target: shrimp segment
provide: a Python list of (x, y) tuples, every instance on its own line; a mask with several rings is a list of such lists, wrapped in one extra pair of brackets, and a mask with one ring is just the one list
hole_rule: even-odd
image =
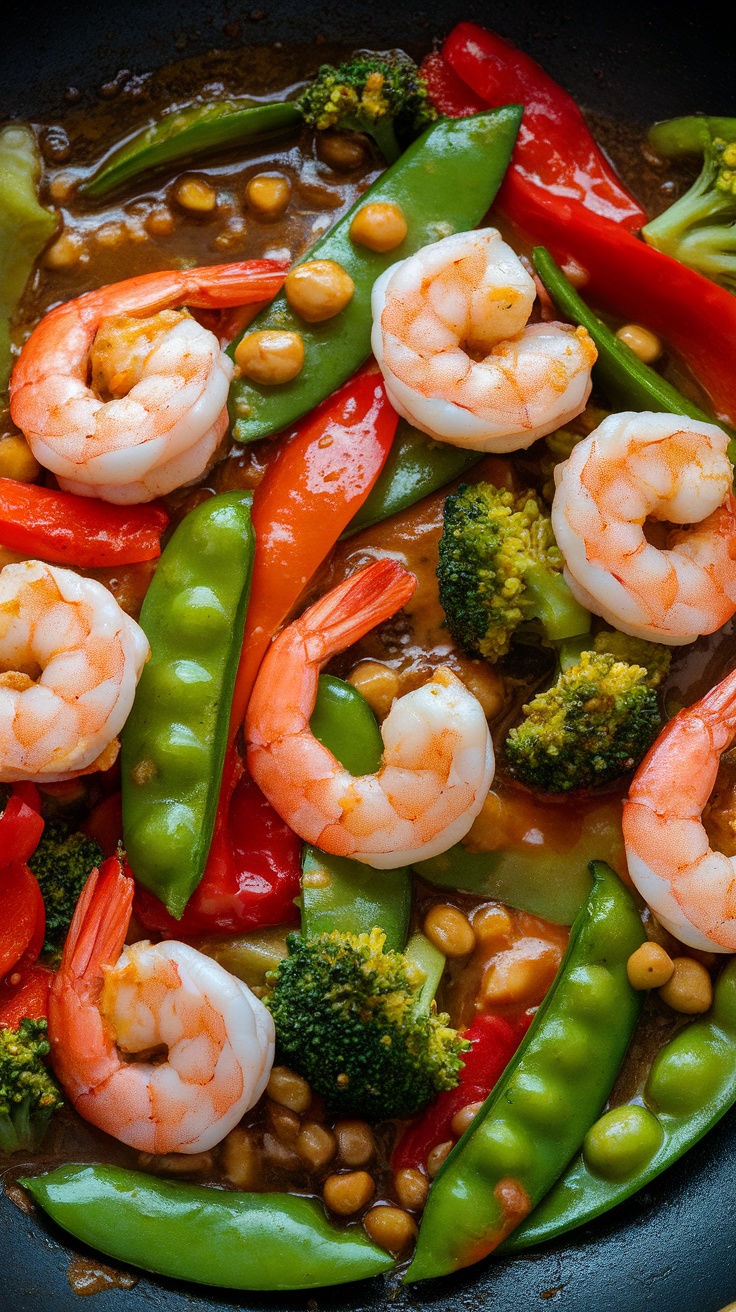
[[(78, 904), (49, 1001), (49, 1033), (54, 1070), (81, 1117), (135, 1149), (152, 1153), (204, 1151), (220, 1142), (264, 1092), (274, 1057), (274, 1029), (270, 1013), (245, 985), (212, 960), (185, 944), (173, 941), (137, 943), (123, 948), (131, 913), (134, 885), (114, 859), (103, 874), (93, 871)], [(127, 1060), (123, 1057), (164, 1049), (162, 1060)]]
[(394, 408), (417, 427), (438, 440), (470, 449), (504, 452), (525, 448), (583, 410), (591, 389), (591, 369), (598, 353), (586, 330), (559, 323), (527, 324), (535, 298), (534, 282), (497, 230), (491, 228), (448, 236), (389, 268), (375, 283), (372, 296), (373, 321), (372, 346)]
[(386, 559), (369, 566), (328, 593), (277, 637), (264, 661), (251, 698), (246, 721), (249, 771), (276, 810), (302, 838), (333, 854), (351, 857), (376, 868), (392, 868), (439, 854), (463, 837), (479, 812), (494, 776), (494, 759), (490, 735), (481, 705), (449, 669), (438, 668), (431, 682), (397, 700), (383, 724), (384, 764), (377, 774), (353, 777), (312, 734), (309, 722), (315, 703), (320, 669), (330, 659), (392, 614), (412, 596), (417, 580), (394, 561)]
[(681, 941), (694, 948), (719, 952), (736, 952), (736, 859), (712, 849), (700, 817), (714, 787), (721, 755), (736, 739), (736, 670), (692, 706), (680, 712), (667, 724), (634, 776), (623, 814), (623, 829), (628, 867), (633, 881), (662, 924)]
[(64, 490), (123, 504), (152, 500), (201, 475), (227, 428), (226, 402), (233, 367), (216, 336), (180, 307), (219, 308), (266, 300), (277, 292), (283, 280), (282, 265), (273, 261), (254, 262), (148, 274), (105, 287), (60, 305), (44, 317), (26, 342), (13, 372), (10, 387), (12, 417), (26, 437), (38, 462), (55, 473)]
[(119, 746), (116, 739), (130, 712), (138, 680), (149, 653), (149, 644), (140, 626), (124, 612), (104, 585), (66, 569), (31, 560), (5, 566), (0, 573), (0, 756), (0, 782), (28, 780), (61, 781), (113, 764)]
[[(580, 603), (627, 634), (679, 646), (718, 629), (736, 612), (736, 502), (732, 494), (733, 469), (726, 453), (728, 438), (721, 428), (698, 420), (669, 414), (625, 412), (608, 416), (555, 471), (557, 486), (551, 515), (555, 536), (566, 561), (565, 578)], [(689, 526), (669, 532), (665, 550), (647, 541), (644, 527), (648, 518)]]

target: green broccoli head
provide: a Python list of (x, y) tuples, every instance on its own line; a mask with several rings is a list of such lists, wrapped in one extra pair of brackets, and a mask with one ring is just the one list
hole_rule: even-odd
[(47, 823), (36, 851), (29, 859), (28, 864), (39, 882), (46, 910), (46, 939), (44, 951), (59, 955), (79, 897), (91, 870), (102, 863), (104, 855), (97, 843), (82, 833), (70, 831), (66, 825)]
[(462, 1065), (460, 1054), (469, 1046), (448, 1023), (449, 1017), (422, 1006), (419, 995), (424, 978), (422, 971), (403, 954), (384, 950), (385, 936), (378, 928), (367, 934), (329, 933), (307, 940), (293, 933), (286, 939), (290, 954), (270, 977), (273, 992), (267, 1002), (274, 1018), (279, 1058), (303, 1075), (324, 1098), (333, 1114), (361, 1116), (373, 1120), (409, 1116), (439, 1091), (456, 1086)]
[(409, 143), (438, 117), (428, 97), (427, 88), (414, 62), (401, 51), (392, 51), (374, 55), (359, 51), (352, 59), (338, 66), (323, 65), (298, 102), (305, 122), (317, 130), (332, 128), (361, 132), (371, 136), (389, 164), (394, 162)]
[(597, 633), (593, 641), (593, 648), (596, 653), (612, 655), (616, 661), (643, 668), (646, 675), (646, 682), (650, 688), (658, 688), (668, 675), (671, 663), (671, 649), (667, 646), (636, 637), (631, 636), (615, 630), (604, 630)]
[(25, 1018), (16, 1030), (0, 1029), (0, 1151), (7, 1153), (25, 1150), (35, 1150), (40, 1143), (52, 1114), (63, 1106), (62, 1096), (45, 1063), (50, 1049), (47, 1037), (47, 1021)]
[(543, 792), (559, 793), (592, 788), (615, 779), (637, 765), (653, 742), (661, 725), (656, 691), (650, 684), (647, 669), (618, 660), (612, 653), (583, 651), (577, 664), (563, 671), (549, 689), (536, 695), (523, 709), (525, 719), (507, 735), (506, 753), (514, 775), (526, 785)]
[[(698, 178), (683, 196), (661, 214), (644, 226), (641, 234), (649, 244), (696, 270), (730, 290), (736, 293), (736, 120), (716, 120), (722, 126), (731, 125), (730, 139), (713, 134), (708, 119), (701, 120), (696, 138), (703, 153), (703, 165)], [(676, 120), (674, 125), (660, 124), (653, 131), (653, 142), (667, 141), (667, 128), (676, 126)]]
[(556, 641), (589, 631), (591, 615), (575, 600), (562, 575), (563, 557), (554, 539), (550, 518), (537, 494), (529, 489), (518, 494), (481, 482), (463, 486), (446, 498), (438, 565), (439, 595), (451, 635), (464, 650), (497, 662), (508, 650), (512, 636), (521, 623), (538, 620), (547, 639)]

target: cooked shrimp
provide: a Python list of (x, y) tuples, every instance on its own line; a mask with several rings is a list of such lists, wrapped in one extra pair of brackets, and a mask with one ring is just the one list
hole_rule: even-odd
[(91, 292), (57, 307), (44, 317), (26, 342), (13, 372), (10, 387), (11, 413), (40, 464), (55, 473), (63, 489), (117, 503), (149, 501), (199, 477), (212, 457), (228, 425), (226, 403), (233, 367), (216, 336), (180, 307), (218, 308), (267, 300), (277, 292), (283, 280), (283, 264), (265, 261), (147, 274)]
[(375, 283), (372, 298), (373, 320), (372, 346), (392, 404), (409, 422), (439, 440), (470, 449), (501, 452), (523, 449), (583, 411), (591, 389), (591, 368), (598, 354), (586, 330), (554, 322), (527, 324), (535, 298), (535, 283), (495, 228), (450, 235), (389, 268)]
[(149, 644), (140, 626), (124, 612), (104, 585), (66, 569), (31, 560), (5, 566), (0, 572), (0, 750), (0, 782), (28, 780), (61, 781), (95, 769), (107, 768), (114, 762), (119, 747), (117, 737), (129, 714), (140, 674), (149, 654)]
[(250, 702), (246, 722), (249, 770), (275, 809), (301, 837), (328, 852), (351, 857), (377, 868), (392, 868), (442, 853), (465, 835), (480, 810), (493, 778), (494, 758), (490, 735), (481, 705), (448, 668), (439, 668), (430, 682), (397, 700), (383, 723), (384, 763), (377, 774), (353, 777), (313, 735), (309, 723), (315, 704), (320, 669), (327, 661), (395, 612), (413, 593), (417, 580), (394, 561), (386, 558), (366, 568), (331, 591), (277, 637), (263, 663)]
[[(555, 471), (557, 484), (552, 511), (553, 530), (566, 562), (565, 578), (579, 602), (627, 634), (679, 646), (718, 629), (736, 612), (736, 502), (732, 494), (733, 468), (726, 453), (728, 438), (721, 428), (701, 421), (671, 414), (625, 412), (608, 416)], [(666, 550), (646, 540), (645, 525), (648, 518), (688, 526), (668, 533)]]
[(623, 814), (623, 831), (629, 872), (637, 887), (662, 924), (681, 941), (694, 948), (722, 952), (736, 952), (736, 859), (711, 849), (701, 816), (715, 783), (721, 755), (736, 739), (736, 670), (692, 706), (680, 712), (666, 726), (635, 774)]
[(53, 1066), (63, 1088), (83, 1118), (137, 1150), (153, 1153), (193, 1153), (211, 1148), (225, 1137), (264, 1092), (274, 1058), (274, 1028), (270, 1014), (248, 987), (213, 960), (177, 941), (141, 942), (123, 948), (130, 917), (134, 886), (115, 857), (100, 874), (94, 870), (78, 903), (49, 1000), (49, 1033)]

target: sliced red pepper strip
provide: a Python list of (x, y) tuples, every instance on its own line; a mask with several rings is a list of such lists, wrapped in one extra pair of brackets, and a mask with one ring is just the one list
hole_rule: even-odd
[(40, 801), (37, 790), (33, 784), (16, 784), (5, 808), (0, 817), (0, 861), (8, 865), (14, 862), (25, 862), (35, 851), (44, 828), (44, 821), (39, 813)]
[[(22, 971), (12, 973), (9, 979), (0, 983), (0, 1029), (17, 1029), (24, 1017), (38, 1020), (48, 1018), (48, 1000), (50, 989), (55, 973), (47, 966), (35, 965)], [(13, 982), (17, 973), (20, 979)]]
[(451, 118), (467, 116), (487, 110), (487, 102), (478, 96), (474, 96), (467, 84), (461, 79), (440, 52), (433, 52), (425, 57), (420, 67), (420, 73), (427, 85), (430, 98), (440, 114)]
[(485, 1100), (516, 1050), (531, 1022), (532, 1014), (526, 1014), (512, 1021), (491, 1015), (480, 1015), (464, 1034), (473, 1047), (463, 1055), (464, 1066), (457, 1086), (438, 1095), (419, 1118), (408, 1127), (395, 1148), (391, 1161), (393, 1171), (425, 1166), (430, 1152), (435, 1146), (452, 1138), (451, 1124), (456, 1113), (469, 1104)]
[(121, 506), (0, 477), (0, 546), (49, 562), (81, 568), (127, 565), (154, 559), (160, 555), (160, 539), (169, 522), (169, 516), (163, 507), (155, 504)]
[[(623, 185), (597, 145), (575, 100), (530, 57), (493, 33), (471, 22), (462, 22), (455, 27), (443, 44), (442, 55), (454, 71), (488, 106), (497, 107), (511, 102), (524, 104), (524, 113), (510, 170), (559, 197), (573, 197), (595, 213), (615, 221), (636, 232), (647, 220), (647, 213)], [(454, 116), (462, 116), (463, 111), (444, 110)]]
[(113, 857), (123, 839), (122, 802), (121, 792), (117, 791), (105, 798), (94, 808), (80, 828), (83, 833), (97, 842), (105, 858)]
[(30, 964), (35, 961), (43, 945), (45, 936), (45, 909), (42, 894), (36, 878), (24, 862), (16, 861), (0, 869), (0, 980), (15, 967)]

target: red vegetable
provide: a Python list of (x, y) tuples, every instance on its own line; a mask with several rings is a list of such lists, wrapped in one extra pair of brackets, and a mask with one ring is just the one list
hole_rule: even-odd
[(461, 79), (440, 52), (434, 52), (425, 57), (419, 70), (427, 85), (430, 99), (441, 114), (450, 117), (464, 117), (487, 109), (487, 103), (479, 97), (474, 96), (465, 82)]
[(80, 568), (96, 568), (125, 565), (154, 559), (160, 555), (160, 539), (170, 520), (163, 507), (155, 505), (117, 506), (86, 497), (0, 478), (0, 546), (49, 562)]
[(14, 784), (12, 794), (0, 818), (0, 859), (4, 865), (16, 862), (25, 862), (36, 849), (44, 828), (44, 822), (40, 814), (40, 800), (37, 788), (31, 783)]
[(13, 972), (9, 979), (0, 983), (0, 1028), (17, 1029), (23, 1019), (27, 1017), (38, 1020), (48, 1017), (48, 997), (54, 973), (50, 968), (40, 965), (34, 965), (21, 971)]
[(40, 888), (35, 877), (23, 861), (15, 861), (0, 869), (0, 980), (15, 967), (33, 963), (41, 950), (45, 936), (45, 908)]
[(452, 1138), (451, 1123), (456, 1113), (469, 1104), (485, 1100), (519, 1045), (532, 1019), (529, 1013), (512, 1022), (490, 1014), (479, 1016), (465, 1034), (473, 1046), (463, 1056), (464, 1066), (457, 1086), (438, 1095), (417, 1121), (410, 1125), (395, 1148), (391, 1163), (393, 1171), (425, 1166), (429, 1153), (435, 1146)]

